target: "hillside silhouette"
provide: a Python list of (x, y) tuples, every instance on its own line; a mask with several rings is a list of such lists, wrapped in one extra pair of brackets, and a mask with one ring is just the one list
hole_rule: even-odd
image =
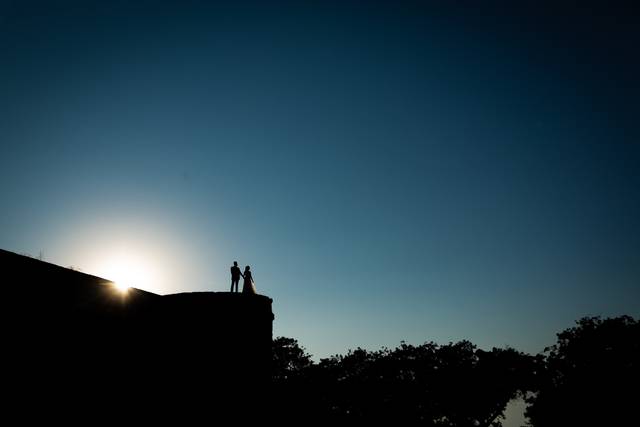
[(360, 424), (497, 427), (508, 402), (515, 397), (526, 398), (528, 423), (534, 427), (578, 425), (634, 425), (640, 375), (640, 323), (629, 316), (604, 319), (597, 317), (579, 319), (576, 326), (559, 333), (557, 344), (534, 356), (510, 348), (483, 350), (466, 340), (444, 345), (429, 342), (416, 346), (403, 343), (397, 348), (371, 351), (359, 348), (315, 363), (295, 339), (283, 337), (272, 340), (272, 300), (266, 296), (238, 293), (201, 292), (160, 295), (132, 288), (124, 295), (110, 281), (0, 249), (0, 266), (3, 270), (6, 371), (9, 407), (25, 420), (58, 420), (82, 422), (111, 421), (198, 423), (223, 421), (291, 424), (309, 421), (331, 425)]
[(115, 414), (122, 412), (148, 421), (172, 416), (182, 419), (214, 413), (222, 416), (231, 414), (244, 394), (263, 396), (270, 380), (271, 348), (273, 314), (271, 308), (272, 300), (266, 296), (208, 292), (184, 293), (163, 296), (137, 289), (122, 293), (108, 280), (0, 249), (0, 267), (3, 273), (5, 318), (9, 319), (6, 352), (9, 356), (11, 402), (31, 414), (34, 407), (62, 417), (88, 412)]

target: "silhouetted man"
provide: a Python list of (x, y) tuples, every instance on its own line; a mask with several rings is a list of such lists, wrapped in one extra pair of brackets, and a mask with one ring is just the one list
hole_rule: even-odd
[(235, 286), (235, 292), (238, 292), (238, 286), (241, 275), (244, 278), (239, 267), (238, 266), (237, 261), (234, 261), (234, 265), (231, 268), (231, 292), (234, 292), (234, 284)]

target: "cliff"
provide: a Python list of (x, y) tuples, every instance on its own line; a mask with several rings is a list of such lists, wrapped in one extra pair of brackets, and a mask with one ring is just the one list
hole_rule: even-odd
[[(74, 409), (99, 410), (111, 399), (127, 402), (126, 409), (129, 414), (134, 409), (147, 420), (159, 408), (168, 413), (194, 416), (203, 411), (229, 415), (240, 403), (242, 394), (250, 393), (254, 398), (267, 394), (270, 372), (273, 313), (271, 309), (272, 300), (266, 296), (208, 292), (184, 293), (163, 296), (133, 288), (124, 295), (107, 280), (0, 249), (0, 264), (4, 292), (5, 326), (11, 370), (10, 381), (16, 405), (44, 405), (52, 411), (63, 411), (71, 402)], [(110, 414), (125, 409), (113, 406)]]

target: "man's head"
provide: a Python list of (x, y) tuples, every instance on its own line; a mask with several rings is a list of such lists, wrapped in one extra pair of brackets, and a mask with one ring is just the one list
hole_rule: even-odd
[(233, 262), (234, 266), (237, 266), (238, 265), (237, 261), (235, 261)]

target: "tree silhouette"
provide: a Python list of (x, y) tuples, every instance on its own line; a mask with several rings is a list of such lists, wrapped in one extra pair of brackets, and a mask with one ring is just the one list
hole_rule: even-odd
[(636, 405), (639, 399), (640, 323), (627, 315), (603, 320), (598, 317), (589, 317), (579, 320), (576, 327), (570, 328), (558, 334), (558, 344), (544, 350), (548, 353), (546, 360), (546, 370), (540, 381), (538, 392), (527, 399), (529, 406), (525, 412), (531, 426), (540, 427), (576, 425), (637, 425)]
[[(300, 361), (292, 364), (278, 363), (290, 367), (284, 371), (292, 375), (279, 385), (282, 400), (288, 402), (286, 414), (295, 418), (312, 413), (316, 420), (334, 423), (352, 422), (363, 423), (408, 423), (438, 426), (500, 426), (499, 418), (510, 399), (531, 389), (537, 359), (511, 349), (480, 350), (467, 341), (440, 346), (431, 342), (416, 346), (403, 343), (394, 350), (384, 349), (372, 352), (360, 348), (322, 360), (317, 364), (311, 363), (297, 348), (297, 341), (279, 341), (286, 344), (284, 354), (292, 354)], [(299, 370), (293, 366), (303, 366)]]
[(516, 397), (524, 397), (529, 406), (525, 412), (531, 427), (582, 425), (636, 425), (635, 405), (639, 399), (640, 323), (628, 316), (602, 320), (598, 317), (584, 318), (577, 322), (577, 326), (558, 333), (558, 343), (533, 357), (510, 348), (483, 350), (466, 341), (441, 345), (430, 342), (417, 346), (404, 343), (392, 350), (386, 348), (376, 351), (369, 351), (361, 348), (314, 362), (295, 339), (280, 337), (274, 341), (274, 393), (277, 415), (285, 421), (299, 421), (312, 415), (316, 422), (332, 423), (419, 424), (429, 426), (448, 426), (499, 427), (507, 402)]
[(308, 354), (304, 348), (299, 345), (297, 340), (285, 337), (278, 337), (273, 340), (272, 349), (273, 360), (272, 365), (272, 378), (276, 381), (286, 380), (296, 375), (300, 374), (302, 370), (312, 365), (311, 355)]

